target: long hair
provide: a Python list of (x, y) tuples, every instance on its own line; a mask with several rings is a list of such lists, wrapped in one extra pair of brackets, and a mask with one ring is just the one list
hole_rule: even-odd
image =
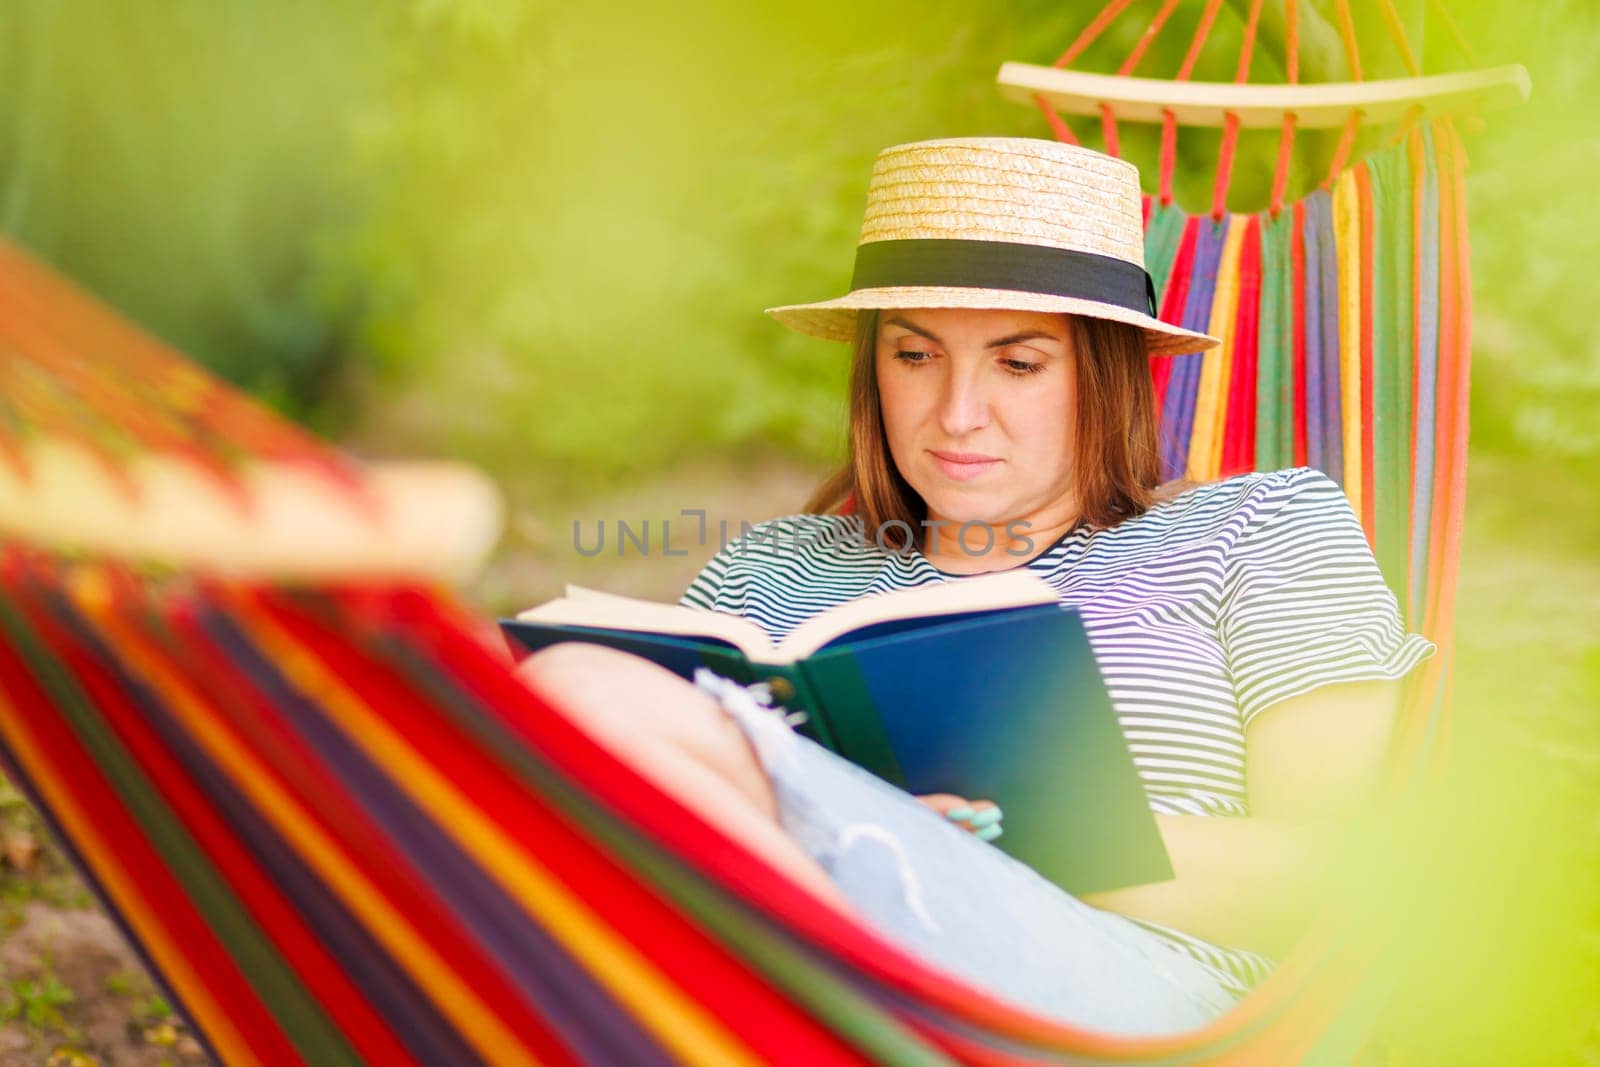
[[(1081, 524), (1104, 529), (1136, 516), (1187, 485), (1181, 481), (1163, 484), (1153, 389), (1143, 332), (1135, 326), (1101, 318), (1066, 315), (1076, 354), (1077, 413), (1073, 477)], [(833, 513), (851, 497), (869, 535), (897, 520), (918, 531), (927, 515), (926, 504), (900, 474), (892, 459), (884, 427), (876, 371), (876, 341), (879, 312), (868, 308), (858, 314), (851, 375), (847, 456), (843, 464), (815, 490), (803, 509), (808, 513)]]

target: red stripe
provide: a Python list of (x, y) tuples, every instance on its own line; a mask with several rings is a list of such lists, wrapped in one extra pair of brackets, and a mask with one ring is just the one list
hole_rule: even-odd
[(1374, 264), (1373, 202), (1369, 166), (1364, 162), (1354, 168), (1360, 216), (1360, 293), (1361, 305), (1360, 384), (1362, 459), (1362, 522), (1369, 547), (1376, 552), (1376, 495), (1373, 434), (1373, 358), (1374, 302), (1373, 298)]
[[(9, 641), (0, 641), (0, 686), (10, 695), (15, 727), (26, 732), (43, 751), (45, 764), (27, 766), (31, 778), (48, 779), (69, 790), (78, 807), (91, 814), (99, 839), (92, 851), (88, 842), (76, 840), (82, 858), (120, 911), (139, 914), (146, 922), (129, 928), (140, 933), (151, 924), (159, 928), (168, 945), (180, 951), (203, 980), (215, 1003), (265, 1063), (298, 1064), (304, 1062), (262, 1003), (147, 839), (143, 828), (131, 815), (117, 791), (86, 752), (49, 695), (37, 685), (25, 663), (14, 652)], [(109, 868), (122, 872), (120, 883), (114, 887), (104, 872)], [(193, 990), (173, 988), (180, 1000)], [(190, 1013), (191, 1021), (204, 1030), (204, 1021)], [(131, 900), (121, 895), (125, 889), (135, 897)]]
[(1262, 300), (1262, 225), (1260, 217), (1252, 217), (1245, 247), (1245, 263), (1242, 269), (1245, 285), (1242, 296), (1245, 306), (1242, 311), (1246, 322), (1245, 368), (1247, 376), (1243, 387), (1244, 423), (1241, 428), (1240, 467), (1241, 471), (1253, 471), (1257, 465), (1258, 398), (1260, 346), (1260, 312)]
[(239, 841), (205, 795), (147, 723), (143, 711), (132, 704), (118, 680), (77, 640), (55, 626), (37, 606), (31, 611), (38, 630), (56, 650), (136, 762), (237, 896), (241, 906), (271, 939), (287, 962), (305, 982), (309, 993), (329, 1013), (364, 1058), (378, 1062), (404, 1064), (416, 1062), (371, 1009), (345, 975), (338, 961), (330, 955)]
[(1256, 420), (1256, 399), (1255, 392), (1259, 346), (1258, 330), (1260, 299), (1260, 217), (1253, 215), (1247, 221), (1242, 240), (1238, 270), (1239, 298), (1232, 338), (1233, 351), (1220, 473), (1224, 477), (1253, 470)]
[[(293, 609), (280, 597), (265, 593), (250, 598), (373, 707), (383, 708), (388, 722), (425, 759), (483, 811), (491, 813), (500, 829), (545, 864), (619, 935), (648, 959), (668, 962), (666, 972), (672, 983), (764, 1058), (789, 1058), (789, 1062), (863, 1062), (860, 1057), (747, 967), (568, 822), (564, 813), (545, 800), (425, 701), (421, 699), (404, 676), (392, 673), (347, 644), (349, 636)], [(404, 596), (379, 600), (374, 606), (411, 639), (429, 645), (404, 654), (443, 658), (443, 668), (460, 682), (452, 641), (482, 653), (479, 642), (447, 631), (432, 618), (430, 609)], [(517, 685), (523, 707), (536, 698), (495, 663), (488, 668)], [(543, 718), (555, 718), (553, 712), (535, 710)]]
[(1429, 554), (1430, 568), (1424, 633), (1436, 640), (1447, 620), (1442, 609), (1444, 574), (1443, 561), (1450, 530), (1452, 441), (1456, 414), (1450, 401), (1456, 391), (1459, 312), (1456, 273), (1455, 203), (1457, 192), (1453, 170), (1453, 157), (1443, 122), (1436, 125), (1437, 162), (1439, 178), (1440, 295), (1439, 350), (1436, 380), (1435, 455), (1432, 517)]

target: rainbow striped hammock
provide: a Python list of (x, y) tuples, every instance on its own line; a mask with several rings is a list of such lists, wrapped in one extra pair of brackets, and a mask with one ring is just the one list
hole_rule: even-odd
[[(25, 791), (208, 1049), (225, 1064), (458, 1063), (1347, 1063), (1364, 1042), (1382, 992), (1370, 924), (1349, 911), (1326, 911), (1281, 966), (1230, 1013), (1193, 1035), (1132, 1040), (1047, 1023), (902, 954), (868, 928), (821, 921), (803, 891), (655, 789), (514, 677), (489, 625), (453, 599), (438, 576), (400, 579), (358, 571), (373, 552), (387, 564), (451, 556), (435, 542), (391, 538), (400, 499), (380, 474), (330, 452), (214, 381), (13, 248), (0, 247), (0, 749), (6, 774)], [(1469, 292), (1461, 143), (1448, 120), (1423, 119), (1304, 199), (1263, 215), (1186, 216), (1166, 195), (1147, 198), (1148, 257), (1165, 317), (1227, 337), (1221, 350), (1156, 365), (1169, 467), (1203, 477), (1310, 462), (1344, 485), (1411, 622), (1442, 649), (1409, 679), (1390, 783), (1400, 790), (1445, 750), (1451, 614), (1466, 461)], [(316, 559), (279, 552), (284, 515), (321, 521)], [(272, 580), (229, 571), (243, 557)], [(198, 558), (198, 542), (233, 547)], [(450, 514), (436, 493), (424, 510)]]

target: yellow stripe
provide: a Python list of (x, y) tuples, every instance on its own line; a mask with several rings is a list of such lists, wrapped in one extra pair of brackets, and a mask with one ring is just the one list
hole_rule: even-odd
[(1361, 515), (1363, 506), (1360, 359), (1361, 320), (1360, 261), (1361, 230), (1358, 192), (1353, 170), (1346, 169), (1336, 181), (1333, 193), (1333, 213), (1338, 265), (1340, 346), (1340, 377), (1344, 478), (1346, 493), (1355, 512)]
[(346, 856), (335, 840), (321, 830), (301, 805), (269, 775), (264, 763), (220, 725), (186, 683), (141, 649), (138, 638), (99, 605), (79, 596), (80, 604), (114, 645), (127, 665), (161, 693), (162, 699), (206, 753), (210, 761), (227, 772), (230, 778), (339, 896), (404, 965), (466, 1039), (490, 1062), (532, 1064), (540, 1062), (517, 1035), (485, 1004)]
[(61, 785), (45, 753), (34, 744), (30, 731), (17, 726), (24, 720), (0, 693), (0, 730), (49, 808), (139, 938), (161, 973), (172, 985), (187, 1008), (191, 1010), (205, 1035), (227, 1064), (262, 1064), (233, 1020), (192, 967), (188, 958), (175, 944), (165, 925), (159, 919), (160, 909), (151, 907), (134, 880), (117, 860), (92, 819), (86, 816), (71, 788)]
[(1199, 481), (1213, 480), (1219, 475), (1227, 397), (1226, 383), (1232, 362), (1234, 343), (1232, 327), (1236, 319), (1240, 291), (1239, 262), (1247, 217), (1230, 213), (1226, 218), (1226, 228), (1207, 332), (1222, 339), (1222, 343), (1204, 354), (1195, 405), (1194, 422), (1188, 453), (1187, 477)]
[(758, 1066), (760, 1062), (735, 1035), (615, 932), (489, 816), (477, 807), (298, 641), (258, 611), (236, 601), (236, 615), (294, 685), (337, 722), (348, 738), (389, 774), (392, 784), (406, 792), (466, 849), (547, 932), (560, 941), (632, 1014), (685, 1062)]

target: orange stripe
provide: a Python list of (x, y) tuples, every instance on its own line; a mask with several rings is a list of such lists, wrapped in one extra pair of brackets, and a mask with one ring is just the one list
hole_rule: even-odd
[(1375, 312), (1373, 295), (1374, 273), (1374, 208), (1372, 196), (1370, 168), (1363, 162), (1354, 169), (1359, 200), (1360, 243), (1359, 250), (1361, 317), (1359, 365), (1360, 381), (1358, 393), (1352, 399), (1357, 402), (1361, 445), (1360, 466), (1364, 505), (1359, 511), (1369, 548), (1376, 553), (1376, 528), (1377, 488), (1374, 471), (1374, 446), (1373, 375)]
[(1341, 432), (1344, 488), (1352, 507), (1358, 515), (1363, 512), (1364, 490), (1362, 479), (1360, 416), (1360, 358), (1363, 308), (1361, 303), (1359, 198), (1353, 170), (1344, 170), (1336, 181), (1333, 194), (1333, 207), (1338, 283), (1339, 357)]

